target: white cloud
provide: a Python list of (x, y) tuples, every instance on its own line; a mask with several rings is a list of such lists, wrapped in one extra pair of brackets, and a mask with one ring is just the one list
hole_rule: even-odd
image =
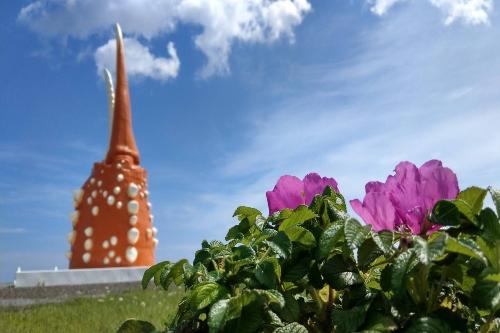
[(406, 1), (404, 0), (370, 0), (370, 3), (372, 3), (371, 11), (376, 14), (379, 15), (383, 15), (394, 5), (399, 2)]
[(304, 66), (293, 64), (293, 70), (287, 71), (290, 93), (276, 97), (282, 103), (258, 107), (258, 111), (248, 112), (243, 133), (245, 137), (236, 150), (228, 150), (216, 166), (218, 174), (210, 177), (212, 185), (203, 184), (197, 193), (169, 205), (170, 209), (158, 212), (161, 220), (179, 222), (171, 225), (172, 233), (187, 230), (198, 238), (221, 239), (230, 224), (233, 210), (239, 205), (255, 206), (267, 212), (265, 191), (271, 189), (280, 175), (289, 174), (301, 177), (312, 171), (337, 179), (341, 191), (348, 199), (363, 198), (365, 183), (371, 180), (384, 180), (399, 161), (408, 160), (419, 165), (432, 158), (440, 159), (457, 173), (461, 188), (473, 185), (499, 187), (500, 156), (497, 152), (500, 145), (500, 133), (497, 129), (500, 119), (500, 96), (496, 90), (500, 83), (500, 76), (491, 74), (491, 68), (500, 67), (496, 41), (500, 36), (500, 29), (493, 26), (482, 29), (446, 29), (429, 14), (432, 7), (414, 2), (412, 10), (399, 11), (378, 24), (356, 44), (357, 56), (342, 61)]
[[(445, 15), (445, 24), (448, 25), (458, 20), (462, 20), (464, 23), (473, 25), (489, 23), (489, 14), (493, 9), (493, 0), (428, 0), (431, 4), (441, 10)], [(407, 0), (370, 0), (369, 2), (372, 4), (371, 11), (378, 15), (383, 15), (397, 3), (403, 2)]]
[[(137, 40), (133, 38), (124, 38), (127, 71), (130, 76), (142, 76), (163, 81), (177, 77), (180, 66), (180, 61), (178, 57), (173, 42), (167, 43), (167, 51), (169, 58), (156, 57), (150, 52), (149, 48), (143, 45)], [(107, 43), (96, 50), (94, 56), (99, 74), (105, 68), (114, 69), (116, 60), (116, 40), (111, 38)]]
[(114, 22), (120, 22), (126, 33), (150, 39), (164, 34), (173, 32), (179, 23), (201, 26), (202, 30), (194, 39), (195, 45), (206, 55), (207, 63), (200, 73), (204, 77), (229, 72), (229, 58), (232, 45), (236, 42), (261, 43), (272, 43), (283, 36), (293, 41), (293, 29), (301, 23), (306, 13), (310, 12), (311, 6), (308, 0), (145, 0), (141, 1), (131, 0), (38, 0), (22, 8), (19, 14), (19, 20), (36, 32), (47, 37), (72, 37), (81, 39), (110, 30)]

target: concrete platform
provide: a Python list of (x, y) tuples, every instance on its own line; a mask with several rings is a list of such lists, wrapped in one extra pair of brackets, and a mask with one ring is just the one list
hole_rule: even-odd
[(16, 278), (14, 282), (14, 287), (58, 286), (73, 285), (98, 284), (133, 282), (141, 281), (144, 273), (148, 267), (134, 267), (126, 268), (119, 267), (115, 268), (81, 269), (39, 270), (41, 271), (20, 271), (16, 272)]

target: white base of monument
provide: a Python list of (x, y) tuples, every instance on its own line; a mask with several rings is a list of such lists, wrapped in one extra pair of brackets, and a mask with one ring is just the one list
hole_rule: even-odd
[(116, 268), (103, 268), (81, 269), (48, 270), (32, 271), (20, 271), (16, 272), (16, 279), (14, 282), (15, 287), (57, 286), (66, 285), (73, 285), (96, 284), (132, 282), (137, 282), (141, 281), (143, 274), (148, 267), (118, 267)]

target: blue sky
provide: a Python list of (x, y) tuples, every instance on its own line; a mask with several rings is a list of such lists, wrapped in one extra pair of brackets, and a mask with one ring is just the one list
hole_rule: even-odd
[(25, 269), (47, 269), (67, 266), (65, 257), (72, 207), (71, 191), (84, 183), (94, 162), (104, 159), (108, 135), (107, 102), (104, 84), (98, 68), (112, 65), (113, 22), (119, 21), (125, 32), (134, 128), (144, 167), (148, 169), (155, 224), (159, 230), (158, 259), (190, 258), (202, 239), (223, 239), (226, 229), (234, 223), (232, 212), (241, 203), (267, 210), (264, 191), (272, 189), (280, 174), (303, 176), (311, 170), (336, 179), (343, 194), (350, 199), (363, 197), (365, 182), (384, 179), (401, 159), (419, 164), (436, 157), (457, 173), (461, 189), (471, 185), (500, 187), (500, 43), (500, 18), (493, 0), (376, 0), (372, 1), (256, 0), (168, 0), (120, 1), (94, 1), (64, 0), (32, 1), (0, 2), (0, 72), (3, 78), (0, 82), (0, 281), (12, 281), (17, 265)]

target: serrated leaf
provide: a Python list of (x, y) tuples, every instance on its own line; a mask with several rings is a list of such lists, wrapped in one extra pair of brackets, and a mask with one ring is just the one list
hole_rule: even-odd
[(283, 327), (280, 327), (274, 330), (273, 333), (309, 333), (307, 329), (305, 327), (298, 323), (294, 322), (295, 323), (291, 323)]
[(354, 272), (354, 267), (353, 263), (346, 262), (341, 254), (340, 254), (333, 257), (326, 262), (321, 268), (321, 272), (326, 282), (333, 288), (338, 290), (342, 289), (359, 284), (363, 283), (363, 280), (360, 275), (356, 272)]
[(264, 242), (280, 257), (286, 259), (291, 255), (292, 251), (292, 244), (288, 236), (283, 232), (279, 232), (269, 240)]
[(384, 231), (376, 232), (372, 230), (369, 232), (371, 233), (371, 237), (375, 243), (376, 243), (380, 250), (382, 250), (384, 254), (392, 253), (394, 251), (393, 244), (395, 241), (395, 234), (392, 232), (388, 231)]
[(298, 207), (292, 212), (290, 216), (283, 220), (279, 227), (279, 231), (285, 231), (290, 228), (298, 226), (307, 221), (316, 217), (316, 214), (307, 207), (302, 205)]
[(326, 258), (332, 251), (338, 241), (342, 238), (343, 234), (343, 230), (344, 226), (340, 223), (336, 223), (329, 226), (322, 234), (320, 238), (317, 250), (317, 256), (318, 260)]
[(489, 191), (496, 208), (497, 216), (499, 216), (500, 218), (500, 191), (492, 188), (490, 188)]
[(241, 206), (234, 211), (233, 218), (234, 216), (243, 217), (255, 217), (262, 214), (259, 210), (251, 207)]
[(398, 255), (394, 261), (394, 263), (391, 267), (390, 274), (391, 272), (390, 281), (391, 288), (397, 298), (402, 299), (406, 298), (406, 275), (410, 268), (414, 255), (413, 251), (408, 250)]
[(292, 241), (303, 245), (306, 247), (312, 247), (316, 245), (316, 241), (314, 235), (308, 230), (300, 226), (293, 226), (288, 228), (283, 232), (288, 236), (288, 238)]
[(443, 233), (436, 233), (427, 241), (422, 238), (423, 237), (415, 236), (413, 238), (415, 253), (420, 262), (425, 265), (429, 265), (430, 262), (443, 255), (445, 250), (447, 239), (447, 235)]
[(229, 229), (226, 235), (225, 240), (229, 241), (234, 239), (239, 240), (243, 238), (244, 238), (244, 234), (241, 232), (240, 227), (239, 225), (235, 225)]
[(267, 313), (268, 318), (267, 319), (267, 323), (272, 326), (276, 327), (280, 327), (284, 326), (284, 325), (281, 319), (276, 313), (271, 310), (268, 310)]
[(273, 229), (265, 228), (259, 234), (255, 236), (255, 240), (252, 243), (255, 245), (259, 244), (261, 242), (277, 235), (278, 232), (277, 231)]
[(187, 259), (182, 259), (177, 262), (171, 266), (170, 270), (164, 270), (160, 276), (160, 283), (164, 289), (168, 289), (168, 288), (173, 281), (178, 287), (183, 282), (184, 272), (184, 265), (189, 265)]
[(276, 258), (266, 258), (266, 259), (257, 264), (255, 270), (255, 276), (259, 282), (270, 289), (274, 289), (281, 277), (281, 267), (278, 262)]
[(479, 214), (483, 206), (483, 203), (488, 190), (473, 186), (468, 188), (464, 190), (459, 193), (457, 199), (462, 200), (467, 203), (470, 209), (473, 214)]
[(189, 296), (189, 301), (192, 308), (196, 310), (200, 310), (221, 299), (229, 296), (229, 292), (226, 288), (219, 284), (214, 282), (205, 282), (197, 285)]
[(453, 202), (445, 200), (440, 200), (434, 205), (431, 216), (431, 220), (434, 224), (438, 224), (448, 226), (455, 226), (460, 224), (460, 212), (456, 205)]
[(475, 241), (479, 249), (484, 255), (489, 262), (492, 268), (497, 271), (500, 271), (500, 243), (496, 244), (487, 243), (483, 238), (479, 237), (477, 237)]
[(119, 328), (117, 332), (120, 333), (151, 333), (156, 331), (156, 329), (154, 325), (146, 321), (133, 319), (129, 319), (124, 322)]
[(478, 259), (486, 264), (487, 260), (484, 255), (480, 250), (478, 245), (471, 239), (457, 239), (449, 237), (446, 243), (446, 251), (449, 252), (462, 254), (470, 257)]
[(378, 247), (373, 238), (368, 238), (362, 243), (357, 252), (356, 258), (358, 264), (361, 268), (365, 268), (369, 266), (375, 259), (383, 255), (383, 251)]
[(362, 243), (366, 240), (370, 233), (371, 226), (367, 225), (363, 226), (355, 219), (351, 218), (347, 220), (346, 219), (344, 229), (345, 239), (348, 246), (352, 251), (357, 250)]
[(477, 225), (478, 221), (476, 216), (473, 211), (471, 206), (466, 202), (460, 199), (456, 199), (452, 201), (462, 215), (467, 218), (467, 220)]
[(495, 214), (491, 208), (486, 208), (481, 211), (479, 216), (479, 220), (483, 230), (482, 236), (491, 243), (496, 243), (500, 238), (500, 221), (496, 214)]
[(255, 255), (255, 251), (250, 247), (245, 245), (242, 245), (235, 247), (232, 249), (233, 255), (234, 260), (241, 260), (254, 257)]
[(275, 304), (279, 307), (281, 308), (281, 307), (285, 306), (285, 301), (284, 297), (279, 291), (275, 290), (264, 290), (254, 289), (253, 291), (264, 298), (266, 302), (266, 304)]

